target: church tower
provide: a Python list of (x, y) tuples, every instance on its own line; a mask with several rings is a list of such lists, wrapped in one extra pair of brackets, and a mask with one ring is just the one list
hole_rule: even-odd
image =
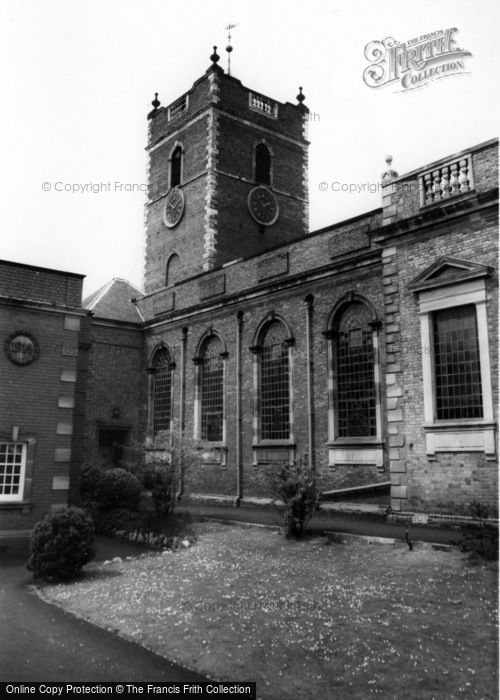
[(219, 57), (214, 46), (210, 67), (188, 92), (166, 107), (162, 107), (156, 95), (149, 116), (149, 166), (145, 274), (145, 292), (149, 293), (238, 259), (245, 258), (304, 236), (308, 231), (307, 141), (306, 132), (308, 113), (301, 87), (296, 104), (278, 102), (243, 86), (239, 80), (228, 74), (218, 65)]

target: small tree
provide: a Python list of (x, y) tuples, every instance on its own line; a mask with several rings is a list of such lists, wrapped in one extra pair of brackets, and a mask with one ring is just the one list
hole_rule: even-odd
[(316, 477), (314, 471), (308, 464), (306, 459), (300, 458), (292, 464), (282, 463), (277, 466), (267, 467), (266, 474), (274, 504), (280, 507), (280, 513), (285, 529), (286, 538), (293, 537), (299, 540), (302, 536), (313, 514), (318, 508), (320, 500), (320, 492), (316, 485)]
[(195, 462), (199, 462), (199, 455), (193, 443), (184, 435), (180, 436), (170, 431), (161, 431), (151, 443), (135, 445), (129, 448), (130, 459), (125, 462), (126, 466), (137, 476), (147, 490), (151, 493), (155, 516), (158, 520), (172, 517), (177, 500), (177, 492), (187, 472)]

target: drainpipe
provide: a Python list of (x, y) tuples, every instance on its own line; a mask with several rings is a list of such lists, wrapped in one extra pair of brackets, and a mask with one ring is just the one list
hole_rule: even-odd
[(307, 402), (308, 424), (308, 465), (310, 469), (314, 469), (315, 462), (314, 453), (314, 409), (313, 386), (313, 376), (314, 366), (312, 346), (312, 323), (313, 305), (314, 299), (313, 295), (309, 295), (305, 298), (306, 320), (306, 333), (307, 355)]
[[(186, 351), (188, 330), (185, 326), (182, 330), (181, 341), (181, 369), (180, 404), (179, 431), (179, 445), (183, 445), (183, 441), (185, 426), (185, 400), (186, 370)], [(176, 500), (180, 500), (184, 491), (183, 466), (181, 462), (177, 494), (176, 495)]]
[(236, 496), (233, 503), (234, 507), (238, 507), (241, 501), (242, 495), (243, 467), (242, 456), (242, 407), (241, 403), (242, 381), (241, 356), (242, 326), (243, 328), (243, 312), (239, 311), (237, 315), (236, 353), (236, 465), (237, 469), (236, 474), (237, 481)]

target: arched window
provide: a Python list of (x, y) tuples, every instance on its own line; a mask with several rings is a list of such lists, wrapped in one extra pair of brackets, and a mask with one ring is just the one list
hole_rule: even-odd
[(290, 434), (290, 400), (289, 347), (286, 341), (288, 336), (287, 329), (280, 321), (272, 321), (265, 328), (261, 338), (260, 387), (260, 420), (261, 426), (260, 435), (263, 440), (269, 439), (271, 440), (288, 439)]
[(155, 437), (162, 431), (169, 431), (171, 427), (172, 409), (172, 371), (173, 369), (170, 354), (167, 348), (160, 348), (155, 353), (152, 362), (153, 376), (152, 399), (152, 420), (153, 436)]
[(356, 302), (349, 305), (338, 318), (334, 328), (335, 334), (336, 416), (336, 437), (340, 438), (377, 436), (377, 396), (375, 378), (375, 357), (373, 343), (373, 330), (370, 324), (370, 311), (363, 303)]
[(268, 147), (263, 143), (258, 143), (255, 149), (255, 169), (254, 178), (257, 183), (261, 184), (270, 185), (271, 183), (271, 157)]
[(200, 439), (207, 441), (222, 441), (224, 437), (224, 349), (221, 340), (213, 334), (203, 344), (201, 353), (199, 382), (201, 419), (200, 424)]
[(175, 187), (181, 184), (182, 172), (182, 160), (183, 154), (181, 145), (177, 145), (174, 150), (170, 158), (170, 187)]
[(166, 272), (165, 285), (168, 286), (172, 285), (179, 280), (180, 276), (180, 260), (179, 256), (175, 252), (169, 257), (166, 268)]

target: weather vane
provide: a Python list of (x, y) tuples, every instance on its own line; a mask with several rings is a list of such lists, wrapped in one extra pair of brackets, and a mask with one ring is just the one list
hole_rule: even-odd
[(226, 50), (228, 54), (228, 75), (230, 75), (230, 63), (231, 53), (233, 50), (233, 48), (231, 44), (231, 29), (232, 29), (238, 26), (238, 24), (230, 24), (224, 29), (229, 32), (228, 33), (228, 45), (226, 46)]

